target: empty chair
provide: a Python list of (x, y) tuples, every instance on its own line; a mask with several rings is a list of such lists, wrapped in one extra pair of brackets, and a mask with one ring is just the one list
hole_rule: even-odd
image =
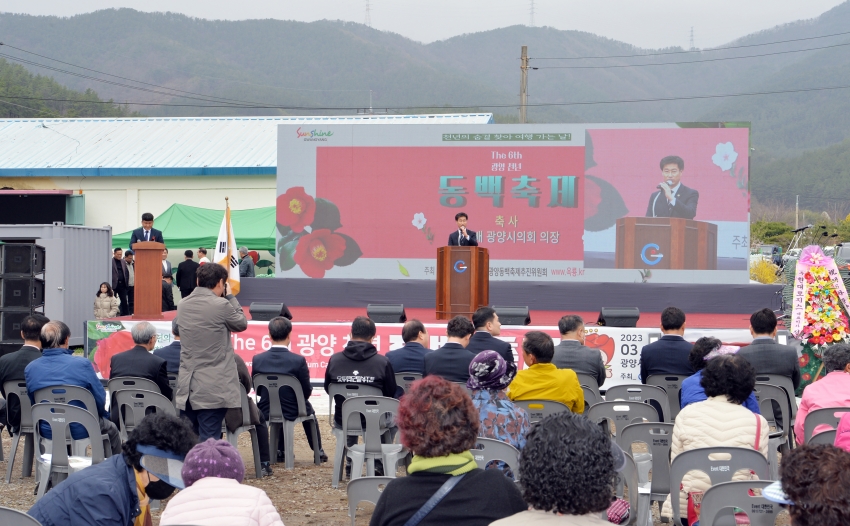
[[(704, 493), (701, 506), (700, 525), (709, 526), (736, 525), (732, 507), (739, 508), (747, 513), (751, 526), (773, 526), (777, 515), (781, 510), (781, 506), (761, 496), (757, 496), (749, 490), (756, 489), (762, 490), (772, 483), (771, 481), (754, 480), (750, 481), (736, 481), (724, 482), (714, 485)], [(723, 518), (725, 522), (719, 523), (715, 520)]]
[(680, 410), (680, 401), (679, 394), (682, 383), (689, 375), (657, 374), (655, 375), (649, 375), (646, 380), (646, 384), (663, 388), (667, 394), (668, 401), (668, 405), (670, 409), (670, 413), (669, 422), (674, 421)]
[[(284, 441), (285, 469), (294, 469), (294, 432), (296, 424), (307, 422), (312, 426), (313, 437), (318, 436), (319, 431), (315, 414), (307, 414), (305, 399), (301, 384), (297, 378), (287, 375), (258, 374), (252, 378), (256, 393), (263, 386), (269, 397), (269, 430), (270, 434), (269, 453), (271, 462), (276, 462), (276, 449), (279, 435), (282, 431)], [(279, 391), (283, 387), (289, 387), (294, 392), (298, 408), (298, 416), (294, 421), (287, 420), (283, 417)], [(314, 451), (314, 464), (321, 465), (320, 450), (317, 446)]]
[(837, 431), (834, 429), (832, 430), (824, 431), (817, 434), (811, 437), (807, 443), (811, 445), (816, 444), (828, 444), (833, 445), (835, 441)]
[(24, 380), (4, 382), (4, 388), (7, 398), (7, 413), (9, 408), (8, 400), (13, 397), (19, 398), (20, 406), (20, 424), (19, 431), (14, 434), (6, 471), (6, 482), (10, 483), (16, 455), (21, 438), (24, 438), (24, 455), (22, 467), (22, 476), (27, 477), (31, 476), (34, 459), (34, 432), (31, 411), (31, 403), (28, 394), (25, 381)]
[(850, 407), (833, 407), (817, 409), (808, 413), (805, 418), (804, 425), (804, 443), (808, 443), (812, 437), (815, 428), (820, 425), (827, 425), (834, 429), (837, 427), (842, 414), (850, 411)]
[[(347, 436), (348, 428), (353, 416), (355, 421), (358, 414), (365, 420), (365, 428), (362, 429), (364, 440), (362, 444), (357, 444), (347, 447), (347, 456), (352, 462), (351, 480), (361, 477), (362, 463), (367, 463), (367, 476), (375, 476), (375, 460), (382, 460), (385, 475), (394, 479), (398, 463), (402, 459), (408, 454), (408, 450), (399, 444), (382, 444), (381, 437), (384, 431), (381, 424), (382, 417), (386, 414), (395, 415), (398, 410), (399, 400), (378, 396), (348, 398), (342, 405), (342, 414), (343, 436)], [(361, 429), (359, 421), (354, 427)]]
[(119, 416), (119, 431), (122, 441), (126, 441), (128, 435), (145, 416), (150, 408), (157, 412), (162, 411), (173, 416), (177, 416), (177, 412), (171, 401), (159, 393), (140, 389), (123, 389), (114, 393), (113, 399), (115, 404), (112, 408)]
[(664, 389), (656, 386), (639, 384), (617, 385), (608, 389), (605, 396), (606, 401), (624, 400), (630, 402), (641, 402), (648, 403), (652, 401), (659, 405), (655, 409), (660, 409), (659, 422), (668, 422), (672, 421), (667, 393)]
[(513, 404), (526, 410), (529, 416), (529, 420), (533, 424), (552, 414), (563, 411), (569, 411), (569, 408), (564, 404), (560, 402), (549, 400), (512, 400)]
[(412, 383), (423, 378), (421, 373), (407, 372), (398, 372), (400, 373), (395, 373), (395, 377), (397, 386), (402, 389), (402, 392), (406, 392), (410, 387)]
[(764, 374), (756, 373), (756, 383), (765, 383), (778, 386), (784, 389), (788, 395), (788, 399), (791, 410), (791, 421), (789, 425), (789, 432), (793, 432), (794, 423), (796, 422), (796, 418), (798, 407), (795, 394), (795, 390), (791, 378), (786, 376), (773, 374)]
[(41, 523), (24, 512), (5, 507), (0, 506), (0, 524), (7, 526), (41, 526)]
[[(790, 419), (790, 406), (787, 394), (783, 388), (774, 385), (757, 382), (753, 392), (759, 405), (760, 410), (770, 426), (774, 426), (776, 430), (769, 433), (768, 460), (771, 467), (770, 478), (777, 481), (779, 477), (779, 450), (787, 451), (790, 445), (789, 425)], [(780, 408), (780, 417), (777, 421), (774, 409), (774, 405)], [(780, 426), (778, 422), (783, 422)]]
[[(650, 495), (650, 502), (663, 502), (670, 493), (670, 454), (673, 428), (673, 424), (644, 422), (640, 423), (629, 424), (619, 432), (618, 445), (625, 451), (632, 454), (638, 469), (639, 482), (643, 488), (648, 486)], [(631, 446), (636, 442), (645, 443), (649, 453), (634, 453)], [(651, 483), (649, 479), (649, 473), (651, 469), (652, 475)]]
[(589, 388), (589, 390), (594, 392), (596, 396), (594, 397), (600, 401), (602, 398), (599, 388), (598, 383), (596, 378), (586, 374), (582, 374), (576, 373), (578, 378), (579, 383), (581, 386), (585, 386)]
[(354, 397), (363, 396), (382, 396), (382, 392), (378, 387), (355, 384), (351, 384), (331, 383), (327, 389), (329, 396), (329, 423), (336, 440), (332, 481), (333, 487), (336, 488), (342, 477), (345, 458), (345, 452), (347, 445), (346, 438), (353, 436), (363, 436), (362, 428), (359, 428), (356, 423), (350, 423), (344, 435), (342, 428), (338, 428), (334, 426), (333, 416), (334, 412), (334, 396), (343, 396), (346, 400)]
[(249, 407), (247, 395), (244, 386), (240, 384), (242, 425), (232, 432), (225, 428), (223, 431), (226, 435), (228, 442), (235, 447), (238, 447), (238, 436), (245, 432), (249, 432), (251, 442), (255, 471), (255, 476), (258, 480), (263, 477), (259, 446), (256, 427), (251, 423)]
[(349, 514), (352, 526), (355, 526), (355, 517), (357, 506), (360, 502), (366, 501), (375, 504), (377, 503), (384, 488), (394, 477), (384, 477), (370, 476), (351, 480), (346, 487), (348, 502)]
[(481, 469), (485, 469), (488, 463), (495, 461), (502, 461), (506, 463), (514, 475), (515, 480), (518, 479), (519, 455), (519, 450), (510, 444), (493, 439), (478, 437), (475, 448), (471, 452), (477, 464)]
[[(640, 402), (610, 401), (605, 401), (591, 406), (586, 415), (591, 421), (599, 423), (602, 422), (604, 427), (616, 436), (618, 432), (630, 424), (644, 421), (653, 422), (658, 422), (658, 413), (655, 408), (647, 404)], [(613, 422), (615, 428), (613, 431), (608, 425), (609, 422)]]
[(591, 387), (584, 385), (581, 386), (584, 395), (585, 407), (585, 412), (591, 406), (603, 400), (599, 395), (598, 390), (594, 391)]

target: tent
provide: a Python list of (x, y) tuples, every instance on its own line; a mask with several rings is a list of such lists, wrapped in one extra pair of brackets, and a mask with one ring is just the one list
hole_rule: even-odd
[[(155, 218), (155, 228), (162, 231), (166, 245), (171, 248), (192, 248), (204, 247), (212, 250), (215, 245), (224, 215), (224, 210), (216, 210), (175, 204)], [(251, 250), (266, 250), (274, 253), (276, 237), (275, 206), (243, 210), (231, 210), (231, 219), (237, 245), (247, 247)], [(113, 248), (119, 247), (128, 248), (132, 230), (113, 236)]]

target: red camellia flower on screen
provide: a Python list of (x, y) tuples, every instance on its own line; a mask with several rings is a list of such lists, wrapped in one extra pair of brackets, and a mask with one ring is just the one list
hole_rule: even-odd
[(283, 194), (278, 196), (276, 204), (276, 219), (277, 223), (283, 226), (291, 228), (293, 232), (299, 233), (303, 232), (304, 228), (312, 223), (314, 219), (315, 209), (315, 199), (311, 196), (307, 195), (303, 187), (291, 187)]
[(341, 236), (333, 233), (328, 229), (320, 229), (301, 237), (298, 241), (293, 259), (300, 267), (305, 274), (313, 278), (323, 278), (326, 271), (332, 268), (335, 261), (344, 254), (346, 247), (346, 240)]
[(95, 371), (100, 372), (103, 377), (108, 379), (110, 376), (110, 363), (113, 355), (132, 349), (135, 345), (130, 332), (130, 330), (116, 332), (98, 342), (93, 359)]

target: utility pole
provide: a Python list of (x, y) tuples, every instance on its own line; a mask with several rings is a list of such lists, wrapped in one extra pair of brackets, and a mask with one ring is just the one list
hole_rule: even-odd
[(795, 218), (795, 229), (799, 229), (799, 195), (796, 196)]
[(690, 48), (688, 48), (692, 51), (695, 50), (694, 39), (694, 35), (693, 26), (691, 26), (690, 31)]
[(527, 123), (527, 91), (528, 59), (527, 46), (521, 46), (521, 74), (520, 97), (519, 123), (523, 124)]
[(364, 23), (369, 27), (371, 27), (371, 14), (370, 1), (366, 0), (365, 5), (365, 19)]

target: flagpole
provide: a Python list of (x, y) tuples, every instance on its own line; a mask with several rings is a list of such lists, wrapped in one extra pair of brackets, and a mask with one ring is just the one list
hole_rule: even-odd
[(228, 269), (228, 282), (229, 280), (229, 266), (232, 256), (232, 247), (230, 246), (231, 230), (229, 204), (229, 197), (225, 196), (226, 204), (225, 218), (226, 228), (226, 232), (227, 236), (226, 240), (227, 246), (226, 262), (227, 262), (226, 268)]

